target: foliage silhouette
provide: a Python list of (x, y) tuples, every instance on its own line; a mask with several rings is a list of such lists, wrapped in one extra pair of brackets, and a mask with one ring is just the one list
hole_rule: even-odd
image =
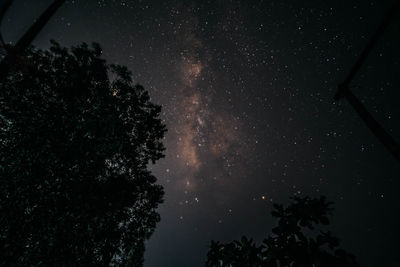
[[(317, 234), (312, 235), (312, 230), (315, 230), (315, 226), (320, 224), (325, 225), (329, 224), (328, 216), (332, 210), (330, 207), (331, 203), (326, 201), (325, 197), (316, 198), (304, 197), (293, 197), (294, 202), (286, 208), (278, 204), (274, 204), (274, 211), (272, 211), (272, 216), (278, 218), (278, 226), (272, 229), (272, 234), (265, 239), (262, 245), (257, 246), (252, 239), (248, 239), (244, 237), (239, 241), (234, 241), (230, 243), (224, 244), (214, 241), (212, 241), (207, 257), (206, 266), (229, 266), (252, 267), (256, 266), (277, 267), (290, 266), (313, 267), (319, 266), (324, 267), (343, 267), (358, 266), (355, 260), (354, 256), (338, 248), (339, 244), (339, 240), (330, 233), (321, 231)], [(307, 237), (304, 231), (308, 232), (311, 237)]]
[(166, 129), (159, 117), (161, 107), (151, 103), (148, 92), (141, 86), (132, 84), (131, 75), (126, 67), (107, 64), (101, 57), (101, 47), (95, 43), (90, 48), (86, 43), (68, 50), (53, 42), (48, 52), (30, 48), (21, 55), (6, 77), (0, 81), (0, 252), (0, 266), (139, 266), (143, 265), (144, 242), (151, 234), (160, 218), (155, 208), (162, 202), (163, 192), (162, 187), (155, 184), (156, 179), (147, 168), (149, 162), (154, 163), (163, 156), (164, 147), (162, 141)]

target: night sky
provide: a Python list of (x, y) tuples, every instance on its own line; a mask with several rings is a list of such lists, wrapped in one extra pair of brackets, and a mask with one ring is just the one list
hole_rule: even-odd
[[(99, 42), (103, 48), (104, 57), (108, 62), (126, 65), (132, 71), (134, 80), (148, 89), (154, 102), (163, 106), (163, 117), (168, 129), (165, 139), (166, 157), (150, 167), (165, 190), (165, 201), (160, 207), (161, 221), (147, 244), (144, 266), (204, 266), (210, 240), (230, 241), (246, 235), (260, 241), (269, 234), (276, 222), (270, 215), (273, 202), (288, 203), (291, 196), (325, 196), (336, 204), (330, 230), (342, 239), (342, 247), (355, 255), (362, 266), (393, 266), (400, 263), (400, 164), (376, 139), (345, 100), (335, 103), (333, 99), (338, 84), (342, 82), (392, 2), (379, 0), (275, 1), (231, 1), (225, 0), (203, 1), (161, 1), (107, 0), (99, 1), (69, 0), (56, 14), (34, 42), (39, 48), (47, 48), (51, 38), (66, 46), (76, 45), (82, 42)], [(395, 19), (352, 83), (353, 91), (391, 135), (400, 142), (400, 13)], [(15, 42), (33, 21), (53, 1), (49, 0), (15, 0), (3, 22), (2, 31), (6, 42)]]

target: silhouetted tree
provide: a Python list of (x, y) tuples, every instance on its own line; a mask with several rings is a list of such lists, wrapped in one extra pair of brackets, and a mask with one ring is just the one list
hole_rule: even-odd
[[(293, 197), (294, 202), (285, 208), (282, 205), (274, 204), (274, 210), (271, 214), (278, 219), (278, 226), (272, 229), (272, 234), (265, 239), (262, 245), (258, 246), (251, 240), (244, 237), (239, 241), (235, 241), (226, 244), (222, 244), (218, 242), (212, 241), (207, 257), (206, 266), (229, 266), (252, 267), (256, 266), (277, 267), (291, 266), (314, 267), (335, 267), (358, 266), (355, 260), (354, 256), (338, 248), (339, 244), (339, 240), (330, 233), (321, 231), (313, 234), (316, 224), (329, 225), (328, 215), (332, 212), (330, 207), (331, 203), (326, 201), (325, 197), (317, 198), (301, 197)], [(305, 233), (306, 231), (310, 237)]]
[(6, 77), (0, 81), (0, 266), (141, 266), (143, 262), (144, 242), (151, 235), (159, 218), (156, 208), (162, 201), (163, 191), (161, 186), (155, 184), (156, 179), (147, 168), (149, 162), (154, 163), (163, 156), (162, 139), (166, 130), (159, 117), (161, 107), (153, 104), (142, 86), (132, 84), (131, 75), (126, 67), (107, 64), (101, 57), (101, 49), (96, 43), (91, 47), (85, 44), (67, 50), (54, 42), (48, 51), (29, 49), (19, 56)]

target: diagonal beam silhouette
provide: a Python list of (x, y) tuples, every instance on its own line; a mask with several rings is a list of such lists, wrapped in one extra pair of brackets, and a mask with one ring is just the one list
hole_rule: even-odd
[(40, 32), (54, 14), (58, 9), (66, 0), (55, 0), (42, 14), (35, 22), (27, 31), (17, 42), (15, 46), (11, 49), (12, 51), (7, 55), (5, 57), (0, 63), (0, 78), (5, 77), (8, 73), (10, 67), (14, 61), (16, 56), (24, 51), (32, 42)]
[(23, 50), (27, 48), (36, 37), (43, 28), (58, 9), (65, 1), (66, 0), (55, 0), (44, 12), (37, 20), (20, 39), (16, 44), (16, 48), (19, 50)]
[(400, 146), (385, 130), (373, 117), (368, 111), (357, 97), (350, 91), (349, 87), (351, 82), (367, 58), (373, 48), (381, 37), (400, 7), (400, 0), (396, 0), (385, 18), (384, 18), (357, 60), (350, 72), (346, 77), (343, 83), (339, 84), (337, 93), (334, 97), (335, 101), (337, 101), (344, 96), (358, 114), (360, 117), (371, 131), (379, 140), (392, 154), (396, 159), (400, 161)]

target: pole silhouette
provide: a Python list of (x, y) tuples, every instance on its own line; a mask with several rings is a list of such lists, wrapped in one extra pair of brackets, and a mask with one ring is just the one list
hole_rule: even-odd
[(396, 159), (400, 161), (400, 146), (371, 115), (361, 102), (350, 90), (350, 84), (353, 79), (367, 58), (373, 48), (381, 37), (400, 7), (400, 1), (396, 0), (385, 18), (384, 18), (357, 60), (350, 72), (342, 83), (338, 85), (338, 90), (334, 98), (335, 102), (344, 96), (355, 110), (360, 117), (371, 131), (378, 139), (392, 154)]
[[(58, 9), (66, 0), (55, 0), (42, 14), (21, 38), (17, 41), (16, 45), (12, 48), (0, 63), (0, 79), (6, 76), (17, 55), (22, 53), (32, 42), (55, 13)], [(6, 10), (4, 12), (0, 18), (1, 19), (3, 17)]]

